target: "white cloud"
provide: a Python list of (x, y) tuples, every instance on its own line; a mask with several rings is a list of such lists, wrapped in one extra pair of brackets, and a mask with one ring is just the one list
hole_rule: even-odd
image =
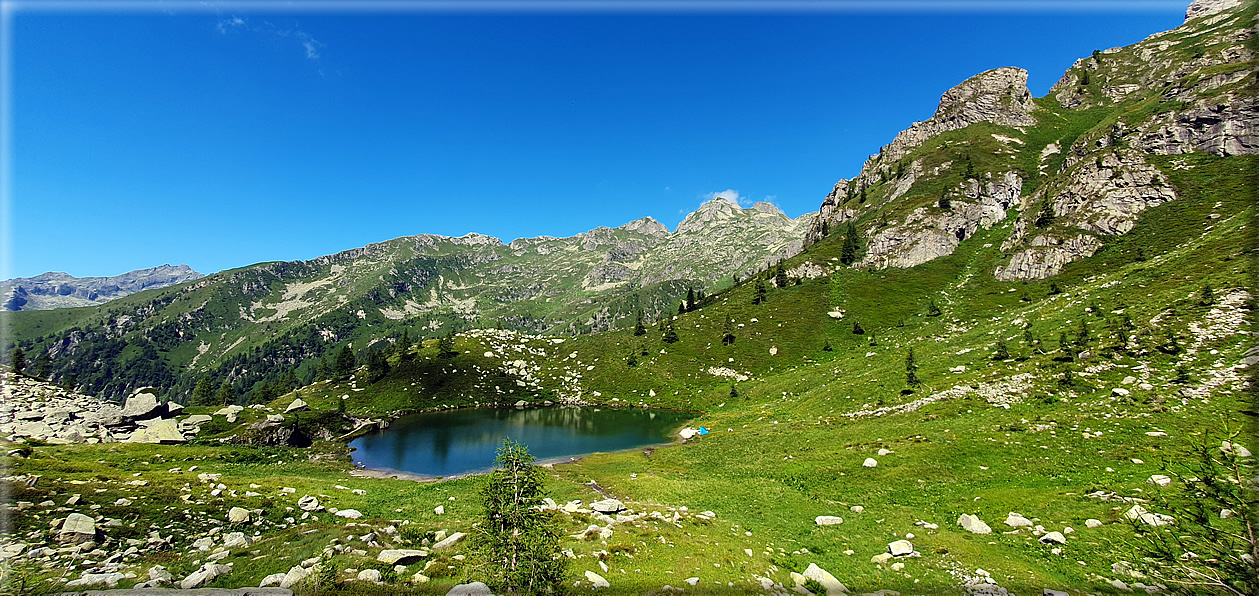
[[(721, 198), (745, 208), (753, 205), (756, 201), (751, 197), (742, 195), (738, 190), (732, 189), (727, 189), (723, 191), (705, 193), (700, 196), (706, 202), (717, 198)], [(776, 200), (776, 195), (769, 195), (763, 200), (768, 201), (772, 201)]]
[(229, 19), (220, 20), (217, 25), (217, 28), (220, 34), (227, 34), (229, 30), (233, 30), (242, 27), (246, 24), (245, 20), (240, 17), (234, 16)]
[(220, 20), (217, 24), (217, 30), (222, 34), (226, 34), (232, 31), (241, 30), (246, 30), (256, 34), (273, 35), (285, 38), (294, 38), (301, 46), (307, 59), (318, 61), (321, 56), (320, 50), (327, 46), (316, 39), (308, 33), (295, 26), (291, 29), (282, 29), (265, 20), (252, 22), (248, 22), (243, 18), (234, 15), (232, 18)]

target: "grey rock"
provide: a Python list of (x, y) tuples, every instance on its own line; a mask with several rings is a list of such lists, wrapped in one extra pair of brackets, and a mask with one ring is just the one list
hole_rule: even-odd
[(1066, 540), (1063, 534), (1057, 531), (1052, 531), (1043, 535), (1039, 538), (1039, 542), (1045, 544), (1066, 544)]
[(992, 531), (988, 525), (976, 516), (968, 514), (962, 514), (958, 520), (958, 524), (964, 529), (972, 533), (981, 534), (990, 534)]
[(156, 395), (151, 388), (142, 388), (127, 399), (121, 414), (124, 418), (135, 419), (151, 418), (161, 414), (161, 406)]
[(179, 583), (181, 589), (186, 590), (199, 587), (219, 576), (231, 572), (231, 567), (227, 565), (222, 565), (212, 562), (202, 564), (202, 567), (185, 578)]
[(894, 556), (901, 556), (908, 555), (914, 552), (913, 544), (910, 541), (901, 539), (888, 544), (888, 552)]
[(377, 561), (391, 565), (408, 565), (414, 563), (428, 555), (427, 551), (412, 549), (387, 549), (380, 552), (377, 557)]
[(308, 404), (301, 399), (297, 398), (287, 406), (284, 412), (285, 413), (301, 412), (309, 409)]
[(299, 565), (293, 567), (287, 572), (282, 580), (278, 584), (280, 588), (289, 588), (305, 579), (311, 575), (311, 571)]
[(591, 503), (590, 509), (597, 512), (608, 514), (612, 514), (617, 513), (626, 509), (625, 505), (620, 501), (616, 499), (607, 499)]
[(431, 548), (432, 551), (438, 551), (447, 549), (453, 546), (467, 536), (465, 532), (456, 532), (434, 544)]
[(95, 521), (91, 517), (78, 513), (70, 513), (63, 522), (58, 537), (59, 541), (80, 544), (94, 539), (97, 531)]
[(841, 517), (833, 516), (817, 516), (815, 519), (815, 524), (821, 526), (839, 525), (843, 523), (843, 519)]
[(826, 590), (827, 596), (831, 596), (848, 593), (848, 589), (840, 581), (827, 571), (819, 567), (811, 562), (809, 566), (802, 574), (805, 578), (814, 580), (821, 584)]
[(1034, 524), (1029, 520), (1020, 514), (1012, 512), (1010, 512), (1004, 523), (1009, 526), (1014, 528), (1027, 527), (1032, 527)]
[(126, 578), (124, 574), (119, 572), (101, 573), (89, 573), (85, 572), (80, 578), (67, 582), (66, 586), (74, 588), (87, 587), (103, 585), (112, 589), (120, 581)]
[(383, 577), (380, 571), (375, 569), (363, 569), (357, 575), (357, 581), (381, 582)]
[(456, 585), (447, 592), (445, 596), (494, 596), (492, 592), (488, 586), (481, 582), (473, 582), (469, 583)]
[(250, 521), (250, 512), (244, 508), (236, 507), (232, 507), (228, 513), (228, 522), (234, 524), (246, 523)]
[(316, 497), (309, 495), (305, 495), (298, 500), (298, 508), (304, 511), (317, 511), (320, 507), (320, 503)]

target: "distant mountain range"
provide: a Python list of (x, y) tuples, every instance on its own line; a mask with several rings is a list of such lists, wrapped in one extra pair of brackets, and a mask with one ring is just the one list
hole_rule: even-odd
[(171, 265), (166, 264), (156, 267), (136, 270), (110, 277), (90, 277), (78, 278), (62, 272), (49, 272), (30, 278), (19, 278), (0, 281), (0, 293), (3, 297), (3, 309), (8, 311), (41, 310), (98, 305), (143, 290), (163, 287), (197, 279), (205, 276), (186, 265)]

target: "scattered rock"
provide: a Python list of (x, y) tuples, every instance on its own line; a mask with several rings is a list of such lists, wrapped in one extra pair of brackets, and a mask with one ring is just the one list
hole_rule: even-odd
[(227, 565), (222, 565), (212, 562), (204, 564), (198, 571), (194, 572), (188, 576), (179, 583), (181, 589), (188, 590), (199, 587), (208, 582), (221, 575), (227, 574), (231, 571), (231, 567)]
[(444, 539), (439, 541), (431, 547), (431, 551), (440, 551), (451, 547), (463, 539), (467, 534), (463, 532), (455, 532)]
[(586, 571), (584, 575), (588, 581), (589, 580), (594, 588), (606, 588), (610, 587), (609, 582), (605, 579), (592, 571)]
[(298, 507), (304, 511), (314, 511), (319, 509), (320, 505), (318, 500), (315, 496), (305, 495), (298, 500)]
[(391, 565), (410, 565), (427, 556), (427, 552), (423, 550), (411, 549), (387, 549), (380, 552), (377, 557), (377, 561)]
[(888, 552), (893, 556), (903, 556), (908, 555), (914, 552), (914, 548), (911, 542), (907, 540), (898, 540), (888, 544)]
[(590, 509), (594, 511), (606, 514), (610, 514), (617, 513), (626, 509), (625, 505), (621, 501), (614, 499), (607, 499), (591, 503)]
[(1251, 457), (1252, 453), (1248, 449), (1241, 445), (1228, 441), (1223, 441), (1221, 444), (1221, 452), (1227, 454), (1232, 454), (1239, 458), (1244, 458)]
[(1043, 544), (1066, 544), (1066, 540), (1062, 533), (1056, 531), (1052, 531), (1043, 535), (1039, 538), (1039, 542)]
[(844, 594), (849, 591), (840, 581), (828, 572), (811, 562), (809, 566), (802, 574), (805, 578), (814, 580), (821, 584), (826, 590), (827, 596), (832, 596), (836, 594)]
[(96, 534), (96, 529), (95, 522), (91, 517), (78, 513), (70, 513), (63, 522), (58, 537), (61, 542), (65, 542), (77, 544), (83, 543), (94, 539)]
[(1029, 520), (1020, 514), (1012, 512), (1010, 512), (1004, 523), (1009, 526), (1014, 528), (1025, 527), (1032, 527), (1034, 524)]
[(878, 463), (874, 458), (866, 458), (862, 464), (864, 467), (871, 468), (877, 467)]
[(988, 525), (976, 516), (968, 514), (962, 514), (959, 518), (957, 523), (964, 529), (970, 532), (978, 534), (990, 534), (992, 530)]
[(1085, 525), (1089, 528), (1094, 528), (1099, 527), (1104, 524), (1099, 520), (1090, 518), (1085, 521)]
[(362, 513), (354, 509), (342, 509), (344, 510), (339, 510), (334, 514), (337, 516), (350, 519), (358, 519), (364, 516)]
[(154, 389), (146, 387), (138, 389), (127, 399), (120, 416), (134, 420), (151, 418), (159, 416), (162, 412), (162, 408)]
[(493, 596), (493, 593), (487, 585), (481, 582), (472, 582), (467, 584), (460, 584), (455, 586), (445, 594), (447, 596)]
[(1161, 486), (1167, 486), (1173, 482), (1171, 478), (1165, 475), (1156, 474), (1150, 476), (1147, 481), (1147, 483), (1155, 484)]
[(357, 581), (367, 581), (377, 583), (382, 581), (383, 577), (380, 571), (375, 569), (367, 569), (360, 571), (357, 575)]
[(843, 523), (843, 519), (841, 517), (824, 515), (815, 517), (815, 521), (816, 525), (823, 526), (838, 525)]
[(304, 567), (298, 565), (292, 567), (279, 582), (278, 587), (283, 588), (289, 588), (305, 579), (311, 575), (311, 571)]
[(287, 406), (284, 412), (285, 414), (304, 411), (308, 409), (308, 404), (301, 399), (297, 398)]

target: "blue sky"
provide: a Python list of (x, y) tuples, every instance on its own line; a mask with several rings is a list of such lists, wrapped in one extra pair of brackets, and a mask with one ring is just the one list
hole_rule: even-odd
[(1185, 4), (1128, 2), (1115, 4), (989, 3), (982, 8), (929, 3), (879, 10), (844, 9), (774, 12), (766, 8), (689, 11), (317, 11), (299, 2), (286, 12), (258, 12), (236, 3), (229, 8), (104, 11), (9, 11), (10, 199), (5, 277), (25, 277), (52, 270), (79, 276), (111, 275), (164, 263), (186, 263), (205, 273), (264, 261), (306, 259), (404, 235), (485, 233), (505, 239), (541, 235), (565, 236), (650, 215), (672, 228), (714, 192), (735, 191), (744, 201), (770, 200), (792, 217), (815, 210), (836, 180), (857, 174), (862, 161), (914, 121), (930, 118), (943, 91), (978, 72), (1005, 65), (1027, 68), (1033, 95), (1042, 96), (1074, 60), (1094, 50), (1129, 44), (1182, 23)]

